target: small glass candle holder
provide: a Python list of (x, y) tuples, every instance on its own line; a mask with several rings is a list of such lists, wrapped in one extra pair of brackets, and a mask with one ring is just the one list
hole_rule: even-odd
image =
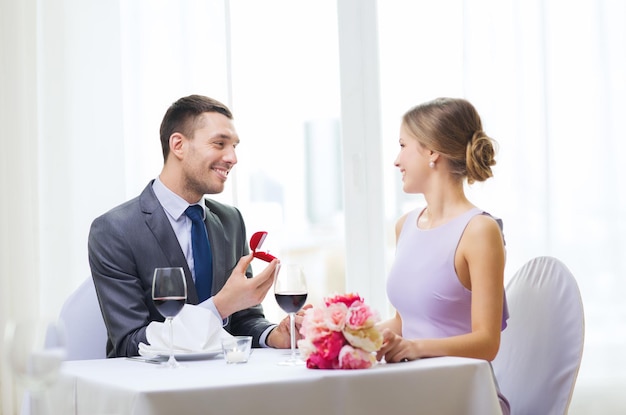
[(230, 364), (246, 363), (248, 360), (251, 353), (252, 340), (252, 336), (234, 336), (231, 338), (222, 339), (222, 349), (225, 361)]

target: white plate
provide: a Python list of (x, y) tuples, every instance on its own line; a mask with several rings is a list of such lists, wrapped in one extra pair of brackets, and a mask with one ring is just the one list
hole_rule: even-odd
[[(194, 353), (179, 353), (174, 355), (175, 359), (179, 361), (207, 360), (215, 357), (221, 354), (223, 352), (220, 350), (216, 350), (214, 351), (210, 351)], [(164, 359), (168, 359), (169, 355), (159, 356)]]
[[(178, 360), (184, 361), (187, 360), (203, 360), (210, 359), (222, 354), (221, 347), (199, 352), (186, 352), (179, 350), (174, 350), (174, 357)], [(140, 346), (140, 356), (138, 356), (136, 360), (151, 360), (156, 362), (166, 360), (169, 358), (169, 352), (162, 350), (150, 350), (142, 344)]]
[[(188, 353), (182, 353), (173, 355), (177, 361), (186, 361), (203, 360), (207, 360), (215, 357), (221, 354), (221, 351), (212, 351), (210, 352)], [(128, 357), (127, 359), (143, 362), (159, 364), (168, 360), (170, 355), (145, 355), (143, 356), (136, 356)]]

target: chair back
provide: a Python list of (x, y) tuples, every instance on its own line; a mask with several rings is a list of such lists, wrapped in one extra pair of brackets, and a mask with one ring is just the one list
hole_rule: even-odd
[(62, 307), (59, 318), (64, 323), (67, 341), (67, 360), (77, 360), (100, 359), (106, 358), (107, 333), (92, 278), (89, 277), (67, 298)]
[(560, 260), (545, 256), (531, 259), (519, 269), (505, 287), (510, 316), (507, 327), (502, 334), (499, 353), (492, 363), (501, 391), (511, 404), (511, 415), (565, 415), (568, 411), (582, 358), (584, 343), (584, 312), (580, 292), (574, 276)]

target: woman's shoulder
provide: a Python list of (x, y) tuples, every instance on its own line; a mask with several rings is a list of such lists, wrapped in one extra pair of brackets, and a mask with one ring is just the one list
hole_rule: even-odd
[(503, 224), (501, 219), (496, 217), (485, 211), (480, 211), (480, 213), (472, 217), (468, 223), (465, 232), (466, 235), (472, 239), (476, 238), (477, 239), (492, 236), (498, 236), (499, 238), (503, 238)]
[(397, 243), (404, 228), (406, 221), (409, 220), (416, 224), (417, 224), (417, 218), (424, 208), (417, 208), (412, 210), (405, 213), (397, 219), (395, 227), (396, 244)]
[(501, 232), (503, 231), (503, 220), (500, 218), (496, 216), (495, 216), (488, 212), (483, 210), (481, 210), (481, 215), (478, 215), (484, 217), (489, 218), (494, 221), (498, 226)]
[(407, 212), (402, 215), (397, 219), (395, 228), (396, 230), (396, 235), (400, 235), (399, 234), (403, 227), (405, 222), (406, 222), (407, 218), (411, 217), (411, 220), (415, 219), (416, 222), (417, 218), (425, 208), (426, 207), (419, 207), (417, 208)]

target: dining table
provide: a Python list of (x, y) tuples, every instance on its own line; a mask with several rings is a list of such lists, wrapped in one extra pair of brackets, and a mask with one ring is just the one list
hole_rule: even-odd
[(247, 363), (227, 364), (220, 353), (181, 362), (184, 367), (176, 369), (161, 368), (157, 363), (127, 358), (67, 361), (63, 363), (58, 381), (49, 392), (51, 402), (64, 405), (62, 413), (82, 415), (218, 415), (239, 414), (243, 415), (278, 414), (310, 415), (331, 414), (341, 415), (464, 414), (488, 415), (501, 413), (491, 366), (484, 360), (455, 357), (437, 357), (397, 363), (379, 362), (370, 368), (347, 370), (310, 369), (306, 365), (292, 366), (279, 365), (287, 356), (288, 350), (263, 348), (253, 350)]

